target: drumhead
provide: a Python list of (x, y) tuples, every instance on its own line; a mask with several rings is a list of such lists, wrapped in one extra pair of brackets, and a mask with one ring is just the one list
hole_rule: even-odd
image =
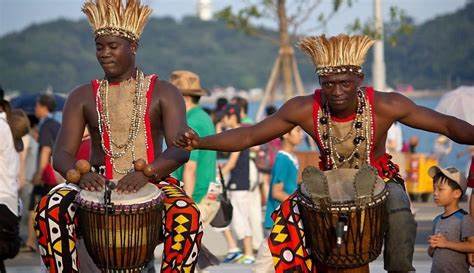
[[(159, 197), (162, 193), (160, 189), (154, 185), (150, 183), (148, 183), (135, 193), (119, 194), (114, 190), (111, 195), (111, 202), (117, 205), (135, 205), (147, 203)], [(96, 192), (81, 190), (80, 195), (80, 199), (90, 202), (95, 203), (104, 204), (104, 190)]]
[[(322, 172), (326, 176), (328, 181), (329, 195), (332, 201), (337, 202), (345, 202), (354, 200), (356, 195), (354, 185), (354, 179), (359, 169), (349, 169), (341, 168)], [(385, 188), (385, 183), (378, 175), (374, 177), (375, 181), (373, 196), (376, 196), (382, 193)], [(301, 191), (305, 196), (310, 197), (311, 195), (304, 181), (301, 185)], [(369, 183), (374, 181), (368, 181)]]

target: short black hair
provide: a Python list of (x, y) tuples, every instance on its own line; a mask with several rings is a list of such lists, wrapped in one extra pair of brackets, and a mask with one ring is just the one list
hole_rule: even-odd
[(235, 115), (237, 119), (237, 123), (239, 123), (240, 125), (241, 121), (240, 106), (236, 104), (228, 104), (225, 110), (225, 114), (226, 116), (230, 116)]
[(434, 184), (439, 183), (446, 183), (454, 192), (454, 190), (458, 190), (461, 191), (461, 198), (464, 194), (464, 193), (460, 185), (448, 177), (443, 174), (442, 172), (438, 172), (433, 178), (433, 182)]
[(194, 104), (198, 104), (200, 100), (201, 96), (190, 96), (191, 98), (192, 103)]
[(38, 125), (39, 123), (39, 121), (37, 117), (33, 114), (29, 114), (27, 115), (30, 122), (30, 124), (32, 128)]
[(217, 111), (221, 111), (224, 110), (226, 106), (228, 103), (228, 102), (227, 98), (223, 97), (221, 97), (217, 99), (215, 109), (216, 113)]
[(248, 101), (245, 99), (239, 96), (237, 96), (232, 99), (235, 103), (235, 104), (239, 105), (242, 110), (243, 108), (244, 113), (247, 114), (248, 112)]
[(5, 93), (4, 90), (0, 84), (0, 100), (3, 100), (4, 98)]
[(269, 116), (275, 113), (276, 111), (277, 113), (277, 107), (274, 105), (270, 105), (266, 107), (265, 110), (267, 116)]
[(47, 94), (43, 94), (39, 97), (38, 97), (37, 101), (40, 105), (45, 106), (48, 110), (50, 112), (54, 112), (56, 108), (56, 102), (54, 96)]

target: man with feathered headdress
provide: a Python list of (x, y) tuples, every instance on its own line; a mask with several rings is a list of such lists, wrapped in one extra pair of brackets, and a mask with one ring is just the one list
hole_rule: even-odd
[[(134, 64), (140, 38), (151, 11), (149, 7), (141, 4), (139, 0), (127, 0), (125, 4), (120, 0), (87, 0), (83, 7), (83, 11), (87, 16), (95, 34), (96, 57), (106, 75), (102, 79), (94, 80), (71, 91), (63, 111), (63, 121), (55, 147), (53, 156), (54, 168), (70, 181), (79, 181), (58, 186), (42, 199), (37, 209), (36, 224), (40, 253), (44, 264), (50, 272), (74, 272), (90, 270), (79, 268), (78, 253), (76, 246), (78, 220), (73, 203), (75, 197), (80, 190), (98, 191), (104, 188), (105, 180), (117, 181), (116, 191), (120, 193), (136, 192), (147, 183), (153, 183), (163, 191), (165, 204), (163, 221), (164, 247), (162, 271), (173, 273), (194, 271), (202, 236), (201, 226), (197, 207), (181, 188), (180, 182), (168, 176), (189, 159), (189, 152), (173, 146), (171, 141), (186, 128), (185, 104), (179, 90), (169, 83), (160, 79), (154, 74), (145, 74)], [(85, 126), (90, 130), (91, 146), (90, 162), (93, 167), (92, 171), (84, 173), (78, 178), (73, 175), (76, 162), (75, 155), (79, 147)], [(133, 162), (143, 162), (138, 159), (146, 160), (140, 168)], [(163, 139), (168, 143), (166, 150), (162, 150)], [(175, 221), (183, 223), (182, 227), (176, 226)]]
[[(385, 141), (388, 129), (396, 121), (412, 127), (442, 134), (459, 143), (474, 144), (474, 126), (466, 122), (417, 105), (401, 94), (379, 92), (370, 87), (362, 87), (364, 76), (362, 67), (367, 53), (374, 41), (366, 36), (354, 36), (340, 35), (328, 38), (321, 36), (304, 38), (300, 43), (301, 50), (309, 55), (314, 63), (321, 88), (315, 91), (312, 95), (295, 97), (284, 104), (278, 112), (255, 125), (227, 131), (218, 135), (201, 138), (190, 129), (175, 140), (175, 145), (188, 149), (209, 149), (230, 152), (238, 151), (263, 143), (289, 132), (294, 126), (300, 126), (317, 142), (320, 152), (320, 169), (325, 170), (340, 168), (358, 168), (367, 163), (376, 168), (380, 177), (386, 181), (390, 194), (388, 200), (388, 231), (385, 241), (385, 270), (392, 272), (407, 272), (413, 270), (412, 261), (416, 226), (404, 188), (404, 183), (398, 174), (398, 167), (392, 163), (390, 155), (386, 154)], [(273, 214), (273, 219), (279, 222), (274, 227), (268, 241), (277, 273), (290, 272), (316, 272), (317, 262), (312, 260), (305, 247), (303, 226), (299, 215), (295, 214), (297, 203), (297, 195), (291, 195)]]

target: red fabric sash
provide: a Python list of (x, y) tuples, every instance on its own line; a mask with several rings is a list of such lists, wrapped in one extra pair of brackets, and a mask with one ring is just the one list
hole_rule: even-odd
[[(365, 94), (371, 108), (372, 120), (371, 145), (369, 154), (371, 165), (377, 164), (374, 159), (375, 145), (375, 130), (376, 126), (375, 117), (375, 111), (374, 104), (375, 106), (374, 95), (374, 89), (371, 87), (365, 87)], [(323, 147), (322, 142), (321, 136), (319, 135), (318, 128), (319, 121), (318, 112), (321, 107), (322, 103), (322, 89), (316, 89), (313, 96), (314, 100), (313, 105), (313, 116), (314, 130), (316, 138), (315, 140), (317, 144), (321, 154), (323, 154), (322, 147)], [(337, 118), (333, 117), (331, 118), (338, 122), (343, 122), (350, 121), (355, 118), (355, 114), (347, 117), (341, 118)], [(321, 155), (320, 158), (320, 169), (324, 170), (328, 169), (326, 167), (325, 157)]]
[[(146, 140), (148, 149), (146, 150), (148, 163), (151, 163), (154, 159), (154, 147), (153, 143), (151, 130), (150, 111), (150, 107), (152, 100), (153, 93), (156, 81), (158, 77), (155, 74), (151, 75), (149, 88), (146, 95), (146, 111), (144, 120)], [(91, 82), (94, 98), (97, 106), (100, 112), (104, 111), (103, 110), (103, 106), (101, 101), (97, 96), (98, 90), (100, 86), (99, 84), (99, 80), (93, 80)], [(105, 176), (108, 180), (113, 178), (113, 168), (111, 158), (106, 154), (104, 159), (105, 163)], [(110, 137), (105, 129), (106, 128), (102, 128), (102, 134), (101, 136), (104, 142), (106, 149), (110, 150)]]

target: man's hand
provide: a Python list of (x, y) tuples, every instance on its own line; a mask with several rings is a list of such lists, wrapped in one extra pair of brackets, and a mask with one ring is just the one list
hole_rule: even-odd
[(81, 178), (78, 183), (79, 187), (88, 191), (98, 191), (102, 190), (105, 184), (105, 179), (100, 175), (96, 173), (93, 172), (89, 172), (82, 175)]
[(180, 148), (184, 149), (188, 151), (199, 148), (200, 142), (200, 138), (198, 134), (195, 131), (188, 127), (185, 131), (179, 134), (177, 138), (173, 141), (174, 145)]
[(430, 236), (428, 241), (431, 247), (434, 248), (445, 248), (448, 246), (449, 242), (444, 235), (440, 234), (438, 234)]
[(117, 193), (127, 193), (136, 192), (146, 184), (149, 182), (149, 178), (145, 176), (143, 172), (139, 171), (134, 171), (124, 176), (122, 179), (118, 181), (117, 187), (116, 189)]
[(474, 267), (474, 253), (469, 253), (467, 254), (468, 262), (470, 265), (470, 266)]

